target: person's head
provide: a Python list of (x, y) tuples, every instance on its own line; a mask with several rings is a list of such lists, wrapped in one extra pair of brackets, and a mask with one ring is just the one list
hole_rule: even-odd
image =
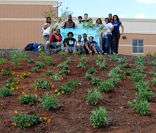
[(74, 35), (73, 32), (70, 32), (67, 34), (68, 38), (73, 38)]
[(92, 36), (91, 37), (90, 35), (89, 40), (91, 43), (94, 39), (94, 37)]
[(110, 12), (108, 15), (109, 20), (110, 18), (111, 20), (113, 16)]
[(78, 19), (78, 20), (81, 24), (83, 18), (81, 17), (83, 16), (79, 16)]
[(114, 15), (113, 17), (113, 21), (120, 21), (119, 17), (117, 16), (119, 15)]
[(107, 25), (110, 21), (109, 20), (109, 18), (105, 18), (105, 22)]
[(83, 39), (87, 39), (87, 34), (85, 32), (83, 35)]
[(72, 21), (72, 15), (69, 15), (68, 17), (68, 21)]
[(53, 34), (60, 34), (60, 29), (57, 29), (57, 28), (53, 30)]
[(102, 20), (103, 19), (99, 18), (96, 20), (96, 24), (102, 24)]
[(78, 41), (81, 41), (82, 37), (81, 35), (78, 35)]
[(84, 19), (87, 20), (88, 20), (88, 14), (86, 12), (84, 15)]
[(46, 17), (46, 23), (47, 23), (51, 24), (51, 20), (52, 22), (51, 17)]

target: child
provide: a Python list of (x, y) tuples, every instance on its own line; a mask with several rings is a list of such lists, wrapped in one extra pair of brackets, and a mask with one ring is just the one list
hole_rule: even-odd
[(69, 14), (68, 19), (64, 24), (63, 28), (75, 28), (76, 27), (75, 23), (72, 18), (72, 15), (70, 15)]
[(70, 53), (74, 53), (75, 51), (76, 43), (76, 39), (74, 38), (74, 34), (71, 32), (70, 31), (67, 35), (68, 37), (64, 39), (63, 43), (64, 45), (65, 51)]
[(82, 36), (80, 35), (78, 35), (78, 40), (76, 46), (76, 50), (81, 53), (84, 53), (84, 45), (82, 40)]

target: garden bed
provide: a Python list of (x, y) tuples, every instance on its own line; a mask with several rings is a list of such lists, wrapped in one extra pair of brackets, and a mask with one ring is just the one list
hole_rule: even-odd
[[(97, 56), (89, 56), (85, 57), (87, 60), (86, 67), (78, 67), (80, 60), (80, 55), (68, 55), (64, 54), (62, 55), (53, 55), (53, 65), (47, 65), (43, 68), (36, 72), (32, 72), (32, 68), (36, 67), (34, 63), (30, 64), (26, 61), (24, 61), (18, 66), (16, 66), (9, 61), (4, 64), (0, 65), (0, 88), (5, 85), (7, 80), (11, 79), (12, 76), (2, 76), (2, 72), (5, 68), (9, 68), (18, 81), (19, 82), (13, 91), (12, 95), (8, 97), (0, 97), (0, 132), (7, 133), (7, 132), (22, 133), (26, 132), (33, 133), (99, 133), (107, 132), (116, 133), (156, 133), (156, 98), (154, 97), (150, 102), (150, 114), (146, 116), (141, 116), (132, 109), (128, 104), (128, 102), (134, 100), (136, 97), (136, 92), (134, 83), (129, 75), (127, 75), (114, 87), (112, 91), (108, 92), (102, 93), (102, 99), (97, 104), (93, 106), (86, 102), (85, 98), (89, 90), (94, 88), (98, 88), (98, 86), (92, 86), (91, 81), (86, 79), (85, 74), (89, 68), (96, 67), (96, 72), (93, 76), (100, 78), (103, 82), (109, 79), (108, 73), (114, 68), (120, 64), (122, 64), (112, 60), (110, 56), (105, 56), (107, 68), (101, 70), (96, 64)], [(100, 128), (94, 128), (91, 123), (90, 118), (91, 112), (98, 107), (103, 107), (107, 110), (109, 118), (109, 124), (104, 126)], [(26, 114), (30, 115), (34, 114), (40, 117), (41, 121), (40, 123), (36, 125), (29, 128), (20, 128), (13, 122), (12, 117), (18, 114)], [(59, 108), (51, 110), (44, 109), (42, 105), (42, 98), (47, 95), (54, 95), (56, 94), (58, 98), (60, 103)], [(69, 73), (62, 76), (60, 80), (54, 80), (45, 74), (49, 71), (51, 71), (55, 74), (62, 70), (57, 67), (57, 65), (67, 60), (69, 61)], [(150, 64), (156, 57), (145, 57), (145, 68), (146, 76), (145, 80), (150, 82), (153, 78), (151, 73), (156, 73), (155, 67)], [(67, 94), (59, 92), (59, 88), (67, 83), (72, 80), (79, 80), (79, 85), (71, 93)], [(32, 105), (24, 105), (19, 102), (20, 97), (26, 94), (31, 94), (37, 96), (37, 102)], [(39, 79), (49, 81), (51, 87), (47, 90), (34, 88), (34, 83)], [(135, 69), (135, 58), (130, 56), (120, 56), (122, 57), (126, 57), (128, 61), (127, 69)], [(152, 85), (151, 90), (156, 93), (156, 86)], [(37, 55), (32, 56), (34, 62), (38, 59)], [(24, 78), (19, 78), (24, 73), (29, 74)]]

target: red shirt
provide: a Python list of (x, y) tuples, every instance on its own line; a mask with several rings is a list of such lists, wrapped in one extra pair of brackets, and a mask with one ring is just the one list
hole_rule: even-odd
[[(62, 36), (60, 34), (56, 35), (52, 34), (50, 38), (50, 43), (62, 42)], [(57, 37), (56, 38), (56, 36), (57, 36)]]

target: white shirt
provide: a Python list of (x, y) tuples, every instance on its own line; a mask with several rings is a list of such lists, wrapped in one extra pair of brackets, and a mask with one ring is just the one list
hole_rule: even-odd
[(113, 34), (111, 33), (112, 31), (112, 30), (114, 27), (112, 23), (106, 23), (108, 24), (104, 24), (104, 29), (107, 30), (103, 33), (106, 35), (109, 34)]
[(48, 35), (50, 35), (51, 27), (50, 25), (49, 28), (48, 26), (45, 30), (42, 26), (42, 34), (43, 36)]

